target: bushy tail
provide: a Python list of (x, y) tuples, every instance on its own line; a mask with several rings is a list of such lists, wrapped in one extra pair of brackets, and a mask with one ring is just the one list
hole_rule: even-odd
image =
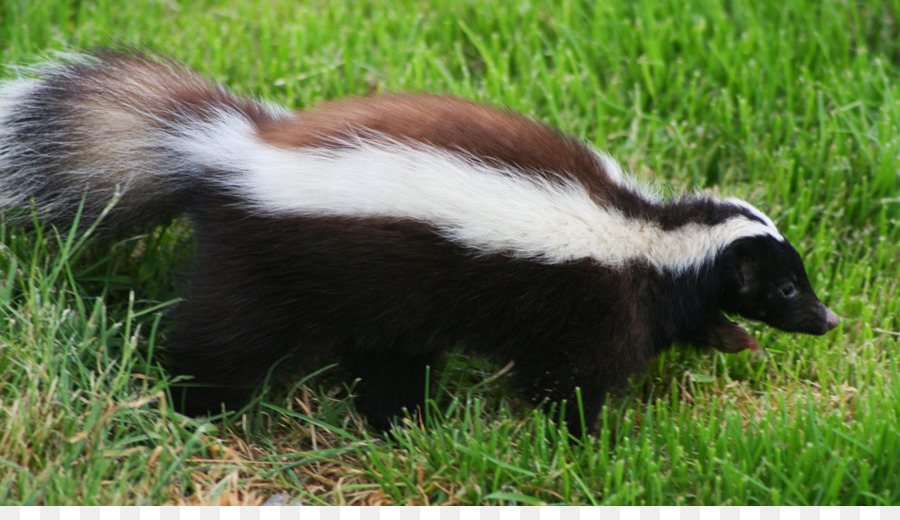
[(146, 55), (103, 50), (87, 55), (69, 56), (57, 62), (25, 70), (20, 78), (0, 83), (0, 210), (5, 214), (29, 215), (32, 208), (44, 219), (58, 225), (70, 225), (84, 200), (81, 222), (83, 226), (98, 218), (106, 208), (112, 207), (101, 225), (106, 229), (125, 230), (170, 219), (185, 210), (203, 177), (217, 174), (198, 151), (198, 135), (208, 143), (217, 137), (203, 134), (206, 123), (223, 117), (255, 125), (280, 115), (253, 101), (238, 98), (219, 86), (211, 85), (181, 65)]

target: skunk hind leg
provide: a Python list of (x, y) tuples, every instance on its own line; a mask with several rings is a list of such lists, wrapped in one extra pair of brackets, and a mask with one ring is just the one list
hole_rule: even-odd
[(420, 416), (425, 403), (429, 370), (433, 360), (433, 356), (418, 356), (395, 352), (387, 353), (382, 351), (369, 353), (362, 355), (346, 355), (341, 364), (348, 370), (354, 388), (354, 400), (357, 411), (365, 415), (373, 426), (382, 431), (388, 431), (396, 421), (407, 413), (412, 416)]
[(185, 415), (196, 417), (218, 413), (224, 410), (235, 410), (248, 403), (253, 396), (254, 388), (234, 387), (224, 387), (189, 381), (181, 384), (177, 383), (172, 385), (172, 399), (175, 410)]

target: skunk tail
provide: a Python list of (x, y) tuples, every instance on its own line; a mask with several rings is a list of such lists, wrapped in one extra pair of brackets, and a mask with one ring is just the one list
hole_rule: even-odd
[(66, 57), (60, 62), (26, 69), (20, 78), (0, 83), (0, 212), (29, 218), (32, 208), (41, 219), (60, 226), (70, 226), (81, 208), (81, 226), (93, 223), (108, 208), (109, 213), (100, 225), (104, 230), (122, 232), (167, 221), (187, 209), (198, 190), (209, 189), (204, 179), (229, 174), (229, 165), (211, 164), (203, 146), (222, 136), (209, 135), (209, 124), (224, 120), (236, 125), (253, 125), (287, 115), (249, 100), (236, 97), (223, 88), (208, 83), (182, 65), (145, 55), (102, 50), (91, 54)]

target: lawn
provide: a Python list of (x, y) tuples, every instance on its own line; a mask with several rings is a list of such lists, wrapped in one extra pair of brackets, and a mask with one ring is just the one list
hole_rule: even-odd
[[(454, 355), (422, 423), (409, 423), (386, 438), (366, 428), (345, 388), (325, 370), (273, 388), (242, 412), (212, 420), (187, 418), (172, 411), (166, 393), (171, 381), (158, 362), (166, 347), (167, 311), (178, 299), (178, 273), (190, 263), (190, 223), (182, 220), (143, 236), (99, 244), (86, 235), (44, 227), (28, 232), (0, 220), (0, 505), (260, 504), (273, 496), (304, 504), (852, 505), (900, 505), (900, 78), (900, 0), (760, 0), (753, 2), (698, 0), (617, 0), (606, 2), (332, 1), (4, 0), (0, 3), (0, 63), (26, 65), (58, 51), (112, 44), (138, 46), (172, 56), (238, 91), (300, 109), (327, 99), (398, 90), (448, 93), (521, 111), (607, 150), (645, 182), (663, 183), (665, 192), (709, 190), (746, 199), (769, 214), (801, 252), (818, 295), (844, 319), (827, 337), (791, 335), (750, 323), (766, 354), (727, 355), (676, 346), (606, 404), (596, 436), (572, 442), (553, 416), (532, 410), (508, 391), (504, 368)], [(15, 68), (4, 68), (0, 77), (15, 77)]]

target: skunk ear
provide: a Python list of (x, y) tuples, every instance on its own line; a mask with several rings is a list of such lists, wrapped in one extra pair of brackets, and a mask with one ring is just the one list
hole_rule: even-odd
[(737, 276), (739, 291), (742, 294), (747, 294), (750, 290), (754, 282), (755, 275), (754, 268), (755, 264), (748, 253), (746, 251), (738, 255), (736, 265)]
[(732, 244), (725, 250), (720, 267), (725, 290), (733, 296), (747, 296), (758, 281), (758, 260), (757, 256), (758, 251), (745, 241), (741, 240)]

